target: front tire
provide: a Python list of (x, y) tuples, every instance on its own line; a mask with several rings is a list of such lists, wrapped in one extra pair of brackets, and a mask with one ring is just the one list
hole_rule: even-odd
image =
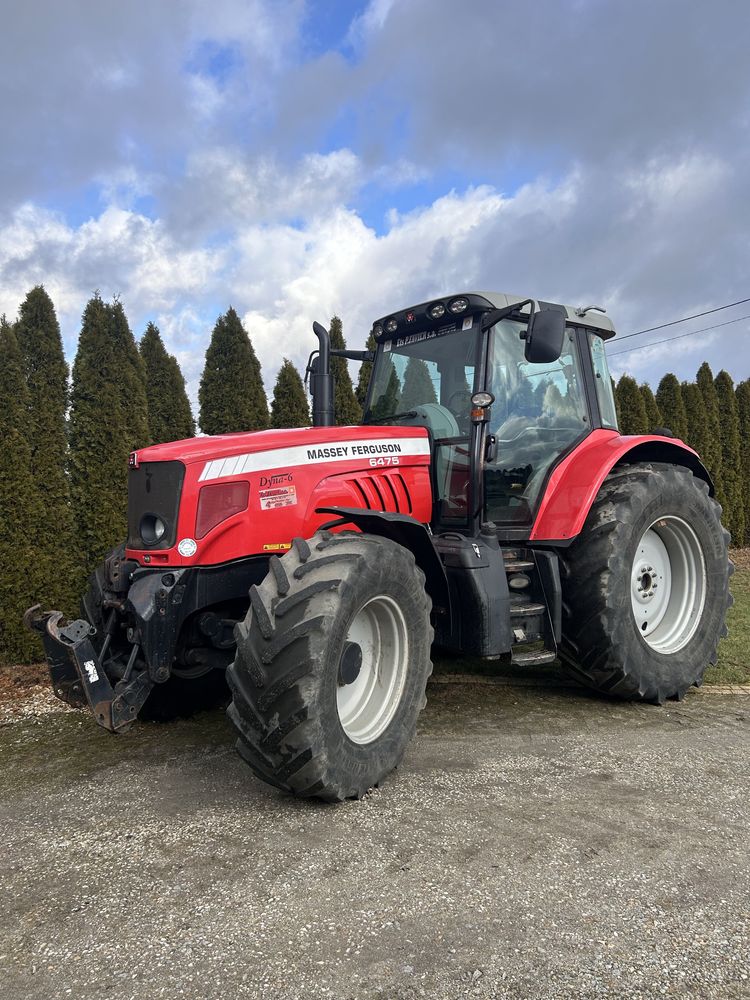
[(361, 797), (400, 763), (425, 703), (425, 686), (432, 669), (430, 650), (433, 634), (430, 622), (431, 602), (425, 590), (424, 577), (411, 552), (389, 539), (351, 532), (336, 534), (323, 531), (308, 541), (298, 538), (283, 558), (272, 557), (266, 580), (250, 590), (251, 605), (245, 621), (236, 626), (237, 653), (227, 675), (233, 698), (227, 713), (237, 732), (237, 750), (260, 779), (300, 797), (315, 796), (332, 802)]
[(661, 704), (667, 698), (682, 698), (689, 687), (700, 685), (706, 666), (716, 663), (719, 639), (727, 634), (725, 614), (732, 602), (728, 582), (733, 568), (728, 557), (729, 534), (721, 525), (721, 508), (709, 495), (708, 485), (683, 467), (652, 463), (618, 467), (607, 477), (591, 509), (581, 534), (561, 557), (563, 592), (563, 636), (559, 655), (568, 668), (589, 687), (606, 694)]

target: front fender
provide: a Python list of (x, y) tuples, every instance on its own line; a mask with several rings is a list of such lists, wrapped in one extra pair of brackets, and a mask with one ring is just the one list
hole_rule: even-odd
[(445, 570), (428, 531), (422, 523), (407, 515), (357, 508), (327, 506), (316, 508), (316, 514), (334, 514), (339, 518), (338, 525), (351, 524), (363, 533), (387, 537), (413, 552), (416, 563), (425, 574), (425, 586), (436, 611), (450, 614), (450, 594)]
[(707, 482), (712, 496), (714, 491), (710, 475), (695, 451), (678, 439), (654, 435), (623, 436), (616, 432), (599, 429), (594, 431), (560, 462), (549, 478), (530, 536), (531, 541), (568, 542), (580, 533), (590, 509), (606, 477), (614, 467), (625, 462), (665, 462), (689, 468), (697, 477)]

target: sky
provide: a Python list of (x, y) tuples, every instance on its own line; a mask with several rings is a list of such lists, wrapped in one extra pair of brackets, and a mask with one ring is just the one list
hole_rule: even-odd
[[(231, 305), (241, 314), (259, 356), (269, 392), (284, 355), (301, 367), (315, 343), (310, 324), (341, 315), (349, 347), (361, 347), (375, 317), (444, 294), (484, 288), (575, 305), (601, 304), (623, 335), (750, 297), (750, 20), (744, 0), (691, 4), (679, 0), (378, 0), (351, 2), (296, 0), (117, 0), (73, 0), (65, 4), (27, 0), (4, 7), (0, 54), (0, 311), (12, 319), (29, 288), (43, 282), (58, 309), (68, 359), (73, 362), (83, 306), (94, 291), (121, 298), (137, 338), (153, 320), (181, 365), (194, 401), (213, 322)], [(609, 345), (611, 368), (656, 385), (666, 370), (690, 380), (703, 359), (739, 380), (750, 376), (750, 302), (677, 326)]]

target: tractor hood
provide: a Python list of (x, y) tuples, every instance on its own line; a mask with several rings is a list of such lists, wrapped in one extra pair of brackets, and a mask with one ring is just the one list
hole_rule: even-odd
[[(266, 457), (271, 461), (278, 459), (278, 466), (282, 466), (303, 461), (354, 459), (382, 454), (389, 442), (423, 440), (428, 445), (426, 429), (418, 427), (390, 426), (375, 425), (371, 426), (317, 427), (237, 433), (199, 437), (146, 447), (132, 453), (130, 463), (134, 468), (144, 462), (179, 461), (188, 466), (201, 461), (206, 465), (218, 463), (229, 466), (224, 460), (264, 453), (275, 453)], [(422, 453), (429, 454), (429, 448), (425, 447)], [(315, 455), (306, 455), (308, 451), (315, 451)], [(201, 478), (217, 478), (212, 474)]]
[(295, 536), (308, 538), (331, 517), (320, 508), (361, 508), (408, 516), (427, 524), (433, 507), (430, 479), (431, 446), (426, 428), (378, 425), (274, 430), (189, 439), (145, 448), (130, 455), (127, 556), (146, 566), (213, 565), (286, 550)]

